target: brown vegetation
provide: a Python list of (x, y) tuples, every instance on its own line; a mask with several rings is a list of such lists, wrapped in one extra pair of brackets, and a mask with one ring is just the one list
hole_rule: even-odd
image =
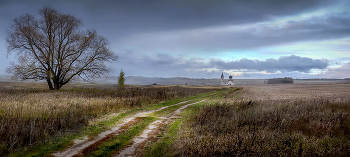
[(349, 84), (333, 84), (331, 85), (287, 85), (253, 86), (245, 87), (240, 92), (239, 97), (233, 97), (238, 93), (233, 93), (230, 98), (213, 102), (197, 108), (193, 115), (187, 115), (181, 131), (178, 134), (179, 138), (174, 142), (168, 152), (172, 152), (176, 156), (289, 156), (350, 156), (350, 97)]
[[(113, 85), (105, 86), (90, 85), (91, 88), (75, 88), (78, 86), (68, 87), (60, 91), (50, 91), (39, 88), (28, 89), (28, 83), (20, 83), (16, 84), (8, 83), (1, 83), (0, 94), (0, 154), (6, 154), (7, 152), (20, 147), (34, 144), (64, 132), (68, 129), (78, 129), (83, 126), (88, 125), (89, 121), (100, 117), (107, 114), (117, 113), (134, 108), (142, 108), (158, 102), (180, 98), (217, 90), (222, 88), (211, 88), (171, 86), (127, 86), (123, 89), (117, 88)], [(32, 86), (40, 86), (45, 87), (43, 84), (32, 83)]]

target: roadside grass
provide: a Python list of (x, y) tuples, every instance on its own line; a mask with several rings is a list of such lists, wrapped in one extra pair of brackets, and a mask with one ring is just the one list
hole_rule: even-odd
[[(138, 112), (143, 111), (154, 110), (166, 106), (172, 105), (180, 102), (189, 100), (196, 99), (210, 95), (214, 93), (220, 93), (226, 90), (219, 91), (202, 94), (197, 95), (179, 99), (177, 99), (154, 105), (148, 105), (142, 108), (132, 108), (122, 113), (108, 117), (102, 121), (98, 121), (88, 125), (90, 126), (84, 127), (74, 133), (68, 133), (65, 135), (57, 137), (53, 137), (48, 139), (44, 142), (42, 144), (36, 145), (29, 147), (23, 147), (18, 149), (13, 153), (7, 155), (9, 156), (45, 156), (55, 151), (63, 150), (63, 149), (68, 147), (72, 145), (74, 139), (81, 138), (85, 136), (92, 137), (98, 134), (111, 128), (117, 124), (121, 122), (122, 119), (129, 117)], [(3, 148), (5, 152), (9, 148)]]
[(156, 120), (156, 118), (154, 117), (144, 117), (141, 121), (132, 126), (130, 129), (123, 132), (115, 136), (101, 144), (102, 145), (97, 146), (96, 150), (94, 150), (90, 152), (85, 152), (87, 157), (92, 156), (109, 156), (114, 152), (122, 148), (127, 145), (132, 143), (132, 139), (136, 136), (140, 134), (149, 124)]
[(216, 99), (193, 105), (185, 109), (181, 114), (181, 119), (176, 120), (173, 124), (168, 124), (158, 137), (158, 141), (146, 146), (146, 151), (145, 156), (350, 156), (350, 98), (342, 90), (332, 94), (332, 97), (324, 97), (320, 96), (312, 97), (307, 97), (308, 91), (302, 91), (302, 94), (296, 95), (291, 99), (281, 96), (287, 93), (270, 93), (274, 99), (258, 96), (262, 90), (255, 93), (250, 89), (236, 92), (226, 91)]
[(68, 135), (56, 138), (51, 139), (43, 144), (37, 145), (39, 146), (34, 146), (26, 148), (22, 148), (16, 152), (12, 153), (7, 156), (12, 157), (17, 157), (19, 156), (24, 157), (28, 157), (37, 156), (35, 157), (45, 156), (54, 150), (60, 150), (72, 144), (72, 139), (74, 139), (80, 137), (76, 134), (70, 134)]
[(13, 157), (18, 156), (45, 156), (53, 152), (53, 151), (57, 151), (62, 150), (72, 145), (74, 140), (77, 139), (81, 138), (85, 136), (92, 137), (98, 135), (98, 134), (111, 128), (117, 124), (122, 119), (131, 114), (135, 113), (141, 109), (133, 109), (126, 112), (122, 113), (121, 113), (115, 116), (109, 117), (109, 119), (104, 121), (99, 122), (88, 127), (83, 128), (79, 132), (65, 135), (63, 136), (58, 137), (49, 139), (48, 141), (43, 143), (36, 146), (29, 147), (20, 149), (15, 152), (8, 155), (9, 156)]
[[(235, 96), (226, 96), (231, 99), (221, 101), (206, 103), (199, 105), (194, 105), (185, 110), (182, 122), (173, 142), (166, 147), (165, 152), (172, 152), (171, 156), (350, 156), (350, 113), (348, 109), (350, 104), (349, 97), (345, 98), (339, 98), (335, 97), (331, 99), (325, 98), (268, 100), (251, 97), (251, 99), (231, 98)], [(160, 150), (164, 150), (163, 148), (156, 148)], [(160, 156), (170, 156), (168, 154)], [(157, 150), (151, 147), (151, 150)]]

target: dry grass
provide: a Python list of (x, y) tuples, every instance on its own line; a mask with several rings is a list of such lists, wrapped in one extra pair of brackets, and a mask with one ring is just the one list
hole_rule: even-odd
[(80, 84), (75, 84), (67, 86), (60, 91), (51, 91), (47, 90), (45, 84), (37, 83), (0, 83), (0, 155), (6, 154), (11, 151), (17, 148), (42, 142), (53, 136), (57, 136), (69, 130), (78, 129), (89, 124), (90, 121), (103, 116), (107, 114), (116, 113), (134, 108), (141, 108), (146, 107), (152, 104), (173, 99), (196, 95), (202, 93), (214, 91), (220, 89), (216, 87), (206, 88), (202, 87), (180, 86), (128, 86), (123, 89), (119, 89), (115, 86), (105, 85), (91, 85), (83, 86)]
[(186, 115), (181, 131), (177, 134), (178, 138), (171, 146), (168, 151), (173, 153), (174, 156), (350, 156), (350, 84), (333, 84), (331, 85), (281, 85), (247, 86), (238, 92), (240, 96), (238, 98), (234, 98), (235, 93), (223, 100), (218, 100), (206, 105), (191, 109), (193, 114)]

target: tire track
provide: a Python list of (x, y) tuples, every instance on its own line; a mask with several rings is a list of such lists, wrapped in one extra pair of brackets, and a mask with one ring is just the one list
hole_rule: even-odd
[[(109, 130), (106, 131), (99, 134), (95, 137), (91, 139), (86, 136), (81, 139), (74, 140), (74, 144), (70, 147), (62, 151), (53, 153), (52, 155), (58, 157), (67, 157), (80, 156), (84, 154), (85, 153), (82, 153), (87, 151), (87, 149), (92, 148), (97, 145), (112, 137), (117, 135), (121, 132), (128, 129), (134, 124), (138, 122), (137, 118), (143, 117), (147, 117), (148, 115), (149, 114), (163, 110), (169, 107), (178, 105), (186, 103), (192, 100), (188, 100), (182, 102), (167, 106), (162, 107), (156, 110), (154, 110), (143, 112), (138, 113), (129, 118), (125, 119), (122, 123), (117, 125)], [(153, 121), (153, 123), (151, 125), (155, 123)]]
[(115, 155), (116, 157), (135, 156), (141, 156), (143, 155), (138, 153), (143, 152), (139, 150), (141, 149), (142, 150), (145, 144), (149, 141), (155, 136), (156, 132), (159, 132), (160, 125), (161, 126), (168, 124), (173, 121), (173, 120), (178, 118), (179, 114), (186, 108), (192, 105), (203, 102), (204, 101), (208, 99), (205, 99), (203, 100), (193, 103), (188, 104), (181, 107), (172, 113), (170, 117), (169, 118), (163, 117), (157, 117), (161, 119), (162, 120), (157, 120), (153, 122), (143, 131), (141, 135), (138, 136), (133, 139), (133, 144), (129, 147), (123, 149), (119, 152), (120, 153)]

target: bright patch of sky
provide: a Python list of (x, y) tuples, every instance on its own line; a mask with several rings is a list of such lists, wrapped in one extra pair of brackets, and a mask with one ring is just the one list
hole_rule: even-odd
[[(308, 41), (291, 43), (281, 44), (283, 45), (265, 47), (248, 50), (243, 49), (241, 50), (222, 51), (218, 51), (210, 53), (204, 53), (199, 55), (206, 58), (209, 57), (223, 60), (227, 61), (234, 60), (238, 60), (243, 58), (265, 60), (271, 58), (276, 58), (293, 54), (294, 55), (319, 59), (326, 59), (332, 63), (328, 66), (331, 68), (341, 67), (341, 64), (336, 64), (332, 62), (339, 61), (346, 63), (350, 62), (349, 52), (350, 50), (349, 44), (350, 38), (345, 38), (341, 39), (330, 40), (316, 41)], [(277, 28), (291, 21), (304, 21), (316, 17), (320, 17), (329, 14), (342, 13), (346, 12), (350, 12), (350, 8), (344, 7), (334, 6), (329, 8), (323, 9), (319, 9), (311, 12), (307, 12), (293, 16), (289, 16), (281, 18), (273, 18), (273, 20), (250, 24), (240, 25), (225, 26), (193, 30), (190, 32), (193, 34), (210, 33), (214, 33), (236, 31), (243, 31), (247, 29), (247, 28), (263, 26), (264, 25)], [(314, 69), (312, 73), (319, 73), (320, 71), (324, 72), (324, 70), (318, 70)], [(258, 29), (256, 33), (260, 33)]]
[(270, 57), (272, 56), (279, 57), (277, 56), (292, 54), (300, 56), (320, 59), (324, 58), (332, 62), (341, 60), (343, 62), (350, 62), (349, 54), (350, 48), (348, 45), (350, 40), (350, 38), (347, 38), (343, 39), (330, 40), (320, 41), (313, 41), (296, 43), (292, 43), (279, 46), (267, 47), (261, 48), (258, 50), (260, 53)]

